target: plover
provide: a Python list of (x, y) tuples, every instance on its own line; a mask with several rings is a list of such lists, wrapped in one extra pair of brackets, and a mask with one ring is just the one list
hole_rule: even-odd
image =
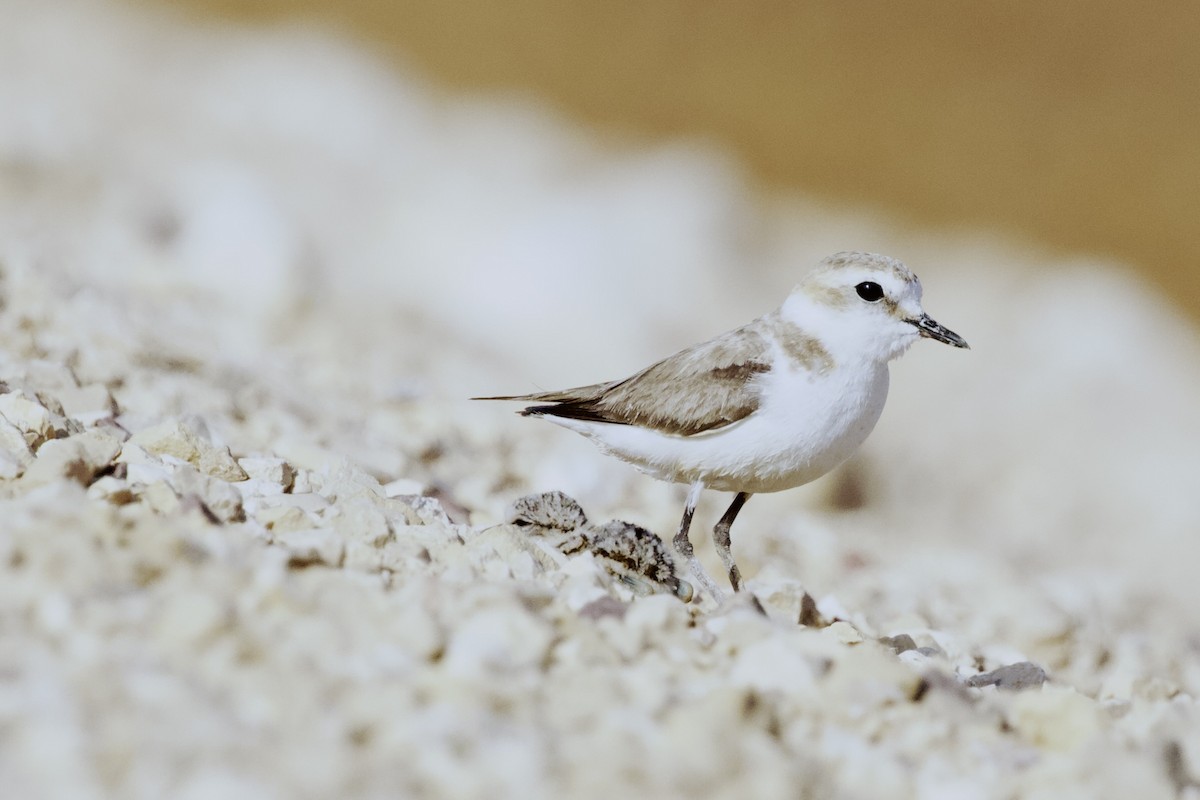
[(868, 436), (881, 414), (889, 386), (888, 363), (902, 354), (920, 337), (967, 349), (966, 340), (933, 320), (921, 307), (922, 287), (916, 276), (899, 260), (873, 253), (843, 252), (828, 257), (806, 276), (778, 309), (739, 328), (683, 350), (624, 379), (564, 390), (479, 399), (533, 402), (519, 414), (542, 417), (585, 436), (606, 453), (626, 461), (657, 479), (691, 485), (674, 545), (706, 590), (719, 601), (723, 594), (699, 564), (688, 535), (696, 504), (704, 488), (736, 493), (732, 503), (713, 529), (714, 542), (734, 591), (740, 590), (741, 575), (731, 553), (730, 527), (751, 494), (785, 490), (811, 482), (845, 461)]
[(674, 594), (687, 603), (693, 596), (693, 587), (676, 573), (675, 563), (657, 535), (639, 526), (620, 520), (612, 520), (602, 525), (591, 525), (578, 502), (561, 492), (553, 491), (519, 498), (509, 510), (507, 521), (536, 535), (544, 537), (565, 556), (589, 551), (608, 572), (641, 597), (662, 591)]

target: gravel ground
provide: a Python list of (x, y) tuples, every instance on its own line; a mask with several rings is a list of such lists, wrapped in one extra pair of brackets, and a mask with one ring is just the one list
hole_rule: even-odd
[[(755, 196), (725, 155), (692, 142), (646, 148), (577, 129), (518, 98), (447, 98), (329, 36), (308, 30), (228, 30), (93, 2), (3, 2), (0, 50), (0, 783), (10, 797), (875, 797), (990, 798), (1200, 797), (1200, 636), (1198, 632), (1200, 339), (1164, 298), (1103, 258), (1059, 258), (990, 234), (912, 231), (866, 213)], [(682, 488), (657, 485), (560, 430), (463, 397), (609, 378), (768, 310), (821, 254), (853, 247), (901, 256), (923, 276), (929, 312), (973, 343), (970, 353), (919, 345), (894, 367), (890, 406), (861, 456), (816, 486), (752, 501), (734, 529), (737, 558), (759, 603), (681, 602), (668, 585), (622, 580), (596, 544), (629, 529), (610, 518), (670, 534), (682, 507)], [(507, 522), (518, 497), (557, 489), (579, 500), (592, 524), (559, 530)], [(698, 535), (720, 514), (721, 497), (700, 504)]]

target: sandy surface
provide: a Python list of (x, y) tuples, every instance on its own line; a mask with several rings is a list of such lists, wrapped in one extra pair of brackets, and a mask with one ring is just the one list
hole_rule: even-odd
[[(191, 27), (91, 3), (0, 3), (0, 121), (0, 783), (10, 797), (583, 797), (1200, 797), (1200, 635), (1198, 631), (1200, 342), (1170, 306), (1111, 263), (1061, 259), (982, 234), (909, 232), (867, 215), (757, 199), (723, 156), (687, 143), (646, 151), (602, 141), (518, 100), (443, 98), (321, 34)], [(820, 255), (846, 248), (885, 250), (922, 274), (928, 311), (972, 341), (970, 353), (923, 343), (894, 367), (890, 406), (860, 458), (818, 485), (750, 502), (734, 530), (734, 550), (765, 617), (745, 602), (720, 609), (661, 593), (636, 596), (596, 557), (504, 523), (507, 506), (529, 492), (567, 491), (597, 524), (616, 517), (669, 534), (682, 508), (682, 489), (656, 484), (557, 429), (463, 397), (611, 378), (769, 309)], [(726, 498), (702, 502), (695, 537), (712, 524)]]

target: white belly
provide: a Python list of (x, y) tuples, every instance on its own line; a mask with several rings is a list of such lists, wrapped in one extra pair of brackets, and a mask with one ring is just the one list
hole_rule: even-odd
[(876, 424), (886, 399), (889, 377), (886, 363), (860, 370), (834, 370), (831, 376), (803, 370), (784, 370), (767, 374), (760, 408), (741, 421), (715, 431), (686, 437), (670, 435), (632, 426), (547, 417), (551, 421), (585, 435), (606, 452), (627, 461), (658, 479), (684, 483), (702, 482), (708, 487), (722, 491), (775, 492), (799, 486), (818, 478), (844, 461), (861, 445)]

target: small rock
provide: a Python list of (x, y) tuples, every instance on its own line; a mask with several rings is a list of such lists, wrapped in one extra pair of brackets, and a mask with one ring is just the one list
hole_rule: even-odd
[(850, 611), (844, 606), (836, 596), (832, 595), (826, 595), (815, 603), (819, 616), (829, 621), (846, 619), (852, 616)]
[(25, 468), (23, 464), (15, 458), (8, 452), (0, 450), (0, 479), (7, 480), (13, 480), (23, 474)]
[(1052, 750), (1063, 751), (1074, 750), (1098, 733), (1103, 723), (1101, 711), (1094, 701), (1070, 688), (1045, 685), (1039, 691), (1023, 692), (1016, 697), (1010, 716), (1010, 724), (1026, 739), (1041, 747)]
[(146, 485), (141, 494), (142, 499), (151, 509), (160, 514), (166, 515), (176, 513), (180, 508), (179, 497), (165, 480), (160, 480)]
[(228, 482), (237, 482), (246, 480), (248, 476), (233, 457), (227, 447), (210, 447), (201, 452), (199, 460), (196, 465), (203, 473)]
[(910, 634), (897, 634), (899, 635), (888, 637), (881, 637), (878, 641), (898, 655), (905, 652), (916, 650), (918, 646)]
[(966, 685), (972, 687), (982, 687), (995, 685), (998, 689), (1011, 691), (1039, 687), (1046, 681), (1047, 677), (1044, 669), (1031, 662), (1018, 662), (984, 673), (969, 677), (965, 681)]
[(376, 548), (359, 541), (351, 541), (345, 543), (342, 567), (347, 570), (374, 573), (386, 569), (399, 572), (402, 565), (396, 563), (394, 559), (389, 559), (386, 550)]
[(12, 464), (13, 474), (4, 476), (11, 478), (20, 474), (34, 459), (33, 451), (21, 430), (4, 418), (0, 416), (0, 456), (4, 457), (8, 463)]
[(312, 471), (307, 469), (298, 469), (294, 467), (295, 477), (290, 492), (296, 494), (315, 494), (316, 490), (314, 483)]
[(312, 528), (314, 521), (307, 513), (295, 506), (272, 506), (258, 509), (254, 516), (255, 520), (268, 529), (276, 531), (292, 531)]
[(27, 386), (34, 388), (39, 391), (48, 391), (60, 397), (63, 392), (78, 388), (78, 382), (72, 370), (65, 364), (60, 361), (45, 359), (32, 359), (24, 363), (24, 373)]
[(236, 482), (231, 484), (242, 496), (244, 501), (257, 500), (268, 497), (283, 495), (285, 491), (284, 487), (272, 482), (251, 477), (249, 480)]
[(292, 467), (283, 458), (269, 457), (245, 457), (238, 460), (238, 464), (249, 478), (278, 486), (285, 492), (291, 489), (294, 484), (296, 474)]
[(40, 486), (64, 478), (72, 479), (87, 487), (99, 472), (110, 466), (121, 449), (121, 443), (108, 433), (96, 429), (63, 439), (48, 440), (38, 449), (36, 459), (26, 470), (21, 482), (28, 486)]
[[(549, 555), (536, 547), (536, 541), (520, 534), (507, 526), (494, 526), (482, 532), (469, 541), (466, 548), (473, 564), (481, 568), (491, 563), (502, 564), (509, 573), (513, 564), (520, 560), (527, 558), (540, 567), (538, 572), (558, 566)], [(404, 533), (406, 529), (402, 528), (397, 533)]]
[(381, 510), (370, 501), (364, 498), (360, 498), (337, 504), (333, 509), (338, 513), (332, 520), (333, 530), (345, 540), (359, 540), (376, 547), (382, 546), (392, 535), (387, 519)]
[(344, 555), (344, 546), (342, 541), (329, 530), (311, 529), (305, 530), (281, 532), (275, 536), (275, 542), (288, 553), (288, 566), (300, 567), (320, 564), (333, 567), (341, 566)]
[(399, 496), (390, 499), (407, 507), (410, 511), (409, 519), (410, 523), (429, 524), (452, 524), (449, 516), (444, 510), (440, 501), (433, 497), (425, 496)]
[(246, 480), (248, 476), (232, 457), (227, 448), (214, 446), (209, 440), (207, 429), (199, 419), (175, 419), (169, 420), (137, 432), (129, 440), (149, 452), (164, 456), (172, 456), (193, 465), (206, 474), (229, 482)]
[(95, 480), (87, 490), (88, 497), (92, 499), (103, 500), (115, 505), (124, 505), (137, 501), (137, 496), (131, 487), (128, 481), (107, 474)]
[(32, 448), (36, 448), (44, 441), (82, 430), (78, 424), (69, 424), (65, 417), (56, 413), (39, 400), (32, 399), (21, 392), (10, 392), (0, 396), (0, 415), (12, 425), (21, 431), (26, 443)]
[(240, 493), (232, 486), (223, 480), (208, 475), (188, 465), (178, 465), (174, 470), (168, 481), (177, 494), (182, 497), (197, 495), (206, 507), (219, 521), (228, 523), (243, 520), (245, 516)]
[(839, 620), (834, 622), (822, 631), (823, 634), (831, 636), (843, 644), (850, 645), (861, 643), (863, 640), (861, 633), (851, 624), (843, 620)]
[(378, 480), (346, 459), (339, 459), (332, 464), (324, 466), (319, 473), (311, 478), (319, 484), (314, 488), (330, 502), (349, 499), (363, 495), (379, 498), (385, 498), (383, 489)]
[(130, 484), (148, 486), (155, 483), (168, 481), (172, 475), (171, 468), (157, 461), (142, 461), (124, 462), (118, 456), (118, 463), (126, 464), (126, 479)]
[(772, 619), (777, 619), (782, 623), (803, 624), (801, 619), (807, 594), (802, 584), (792, 579), (772, 576), (761, 573), (757, 576), (744, 582), (744, 589), (758, 598)]
[(85, 386), (60, 389), (56, 394), (63, 407), (64, 414), (87, 426), (92, 426), (105, 419), (111, 419), (117, 415), (118, 410), (112, 395), (104, 384), (95, 383)]
[(331, 507), (330, 502), (320, 495), (313, 493), (298, 494), (294, 493), (271, 496), (262, 499), (261, 507), (295, 507), (312, 514), (320, 513)]
[(799, 614), (798, 615), (798, 624), (808, 627), (817, 628), (823, 628), (829, 626), (829, 620), (822, 615), (815, 600), (809, 592), (805, 591), (801, 597)]

